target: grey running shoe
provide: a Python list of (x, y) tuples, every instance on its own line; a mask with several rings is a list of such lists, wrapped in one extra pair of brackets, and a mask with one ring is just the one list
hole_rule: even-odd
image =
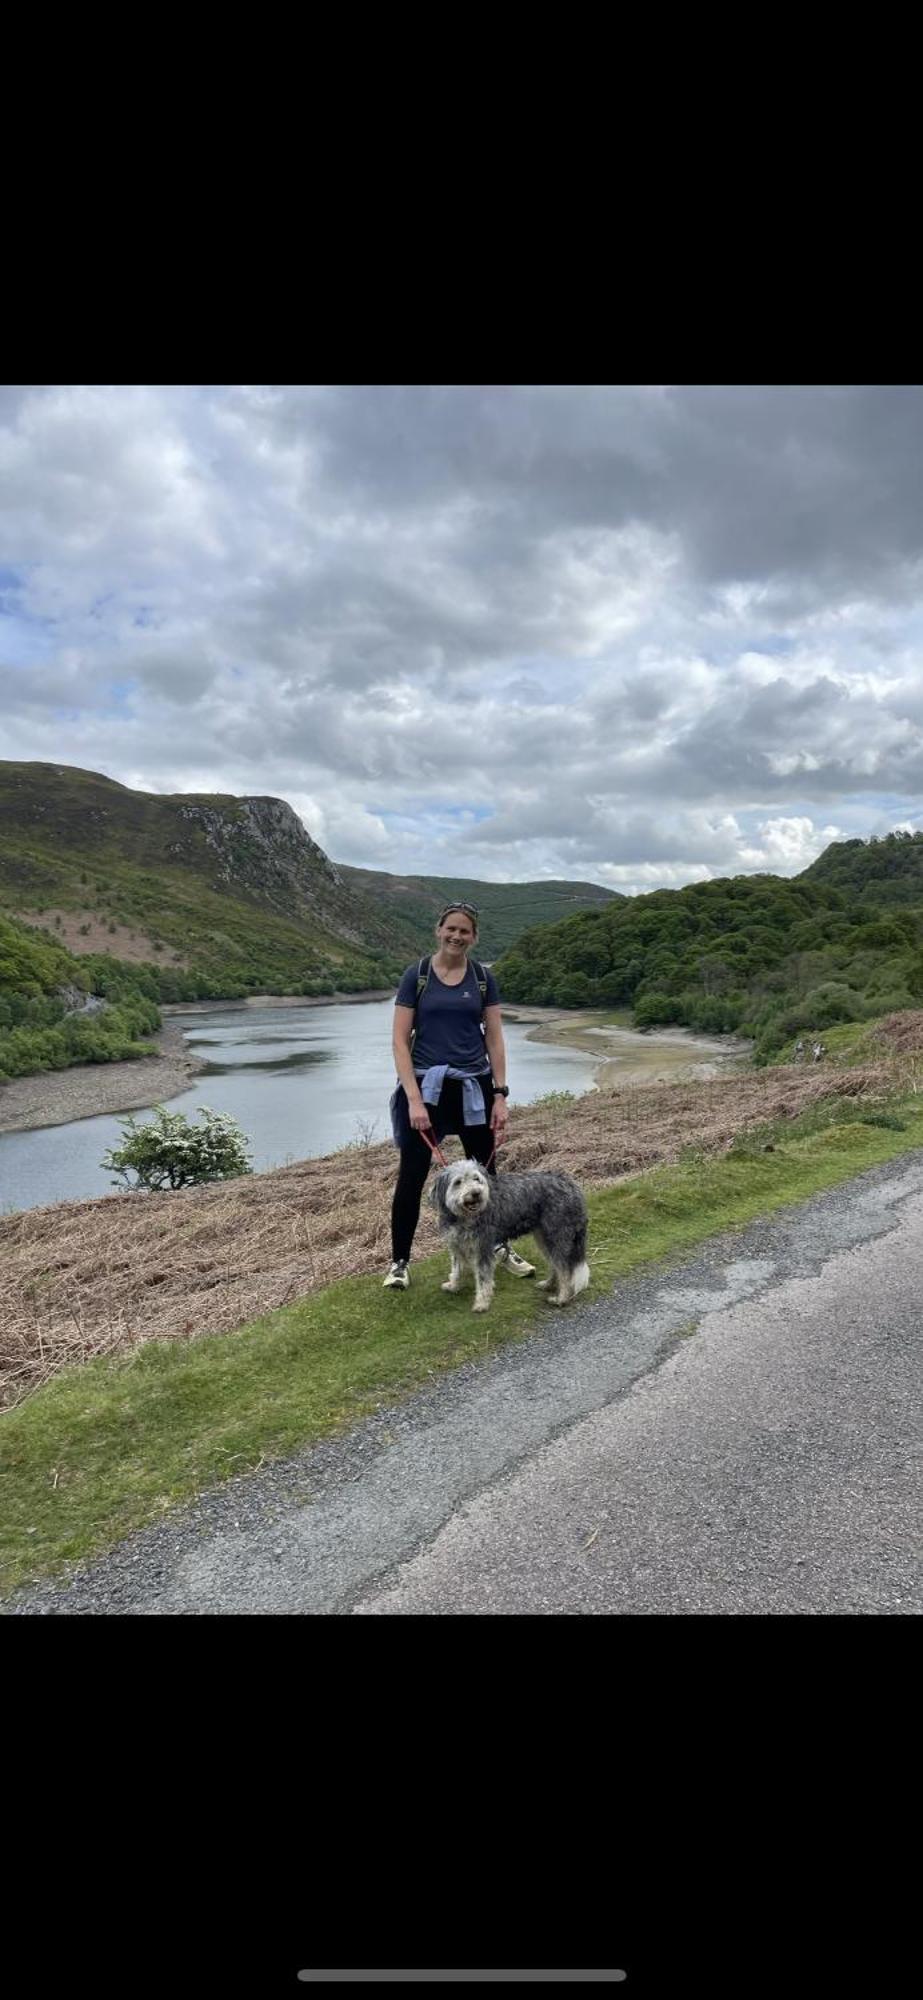
[(524, 1259), (507, 1243), (501, 1243), (495, 1246), (495, 1265), (509, 1271), (512, 1275), (522, 1278), (534, 1276), (536, 1267)]
[(392, 1263), (388, 1274), (383, 1282), (383, 1288), (398, 1288), (407, 1289), (409, 1285), (409, 1273), (407, 1260), (398, 1260)]

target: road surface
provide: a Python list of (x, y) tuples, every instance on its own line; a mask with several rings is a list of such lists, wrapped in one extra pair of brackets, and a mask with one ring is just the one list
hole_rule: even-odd
[(923, 1317), (923, 1153), (915, 1152), (773, 1218), (712, 1240), (680, 1265), (659, 1266), (565, 1312), (543, 1311), (537, 1334), (446, 1377), (348, 1434), (216, 1491), (132, 1539), (68, 1583), (21, 1592), (6, 1608), (20, 1614), (596, 1614), (909, 1614), (923, 1609), (920, 1567), (921, 1322)]

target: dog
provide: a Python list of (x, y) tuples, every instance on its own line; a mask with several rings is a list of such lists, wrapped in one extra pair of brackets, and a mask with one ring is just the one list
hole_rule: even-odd
[(550, 1303), (562, 1306), (572, 1301), (587, 1285), (590, 1275), (585, 1256), (588, 1220), (584, 1198), (574, 1179), (563, 1173), (537, 1172), (489, 1176), (477, 1162), (466, 1159), (440, 1171), (431, 1185), (428, 1198), (437, 1213), (440, 1228), (450, 1241), (452, 1259), (450, 1277), (441, 1288), (448, 1292), (459, 1292), (464, 1272), (473, 1269), (475, 1286), (474, 1312), (487, 1311), (493, 1297), (495, 1244), (533, 1231), (552, 1263), (551, 1276), (539, 1282)]

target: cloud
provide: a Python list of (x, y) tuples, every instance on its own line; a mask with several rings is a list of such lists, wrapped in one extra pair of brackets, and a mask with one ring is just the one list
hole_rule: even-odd
[(923, 440), (923, 391), (912, 388), (365, 387), (76, 388), (7, 391), (0, 409), (0, 756), (80, 763), (150, 789), (275, 793), (290, 800), (332, 858), (412, 872), (589, 878), (634, 890), (757, 867), (793, 873), (821, 850), (832, 826), (863, 834), (919, 819), (923, 784), (923, 569), (917, 471)]

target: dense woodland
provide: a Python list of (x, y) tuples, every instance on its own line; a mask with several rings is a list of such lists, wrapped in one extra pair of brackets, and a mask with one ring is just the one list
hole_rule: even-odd
[(919, 1005), (923, 996), (923, 835), (898, 832), (877, 840), (836, 843), (799, 877), (749, 876), (717, 880), (674, 891), (659, 891), (525, 933), (494, 967), (505, 998), (526, 1003), (586, 1008), (631, 1008), (635, 1026), (643, 1029), (674, 1022), (708, 1033), (735, 1031), (755, 1039), (757, 1060), (767, 1060), (797, 1034)]
[[(141, 1058), (153, 1052), (151, 1043), (142, 1041), (160, 1026), (154, 979), (140, 967), (127, 966), (101, 953), (75, 958), (46, 932), (36, 931), (0, 916), (0, 1080), (85, 1063)], [(82, 1012), (90, 995), (107, 1003), (94, 1011)]]

